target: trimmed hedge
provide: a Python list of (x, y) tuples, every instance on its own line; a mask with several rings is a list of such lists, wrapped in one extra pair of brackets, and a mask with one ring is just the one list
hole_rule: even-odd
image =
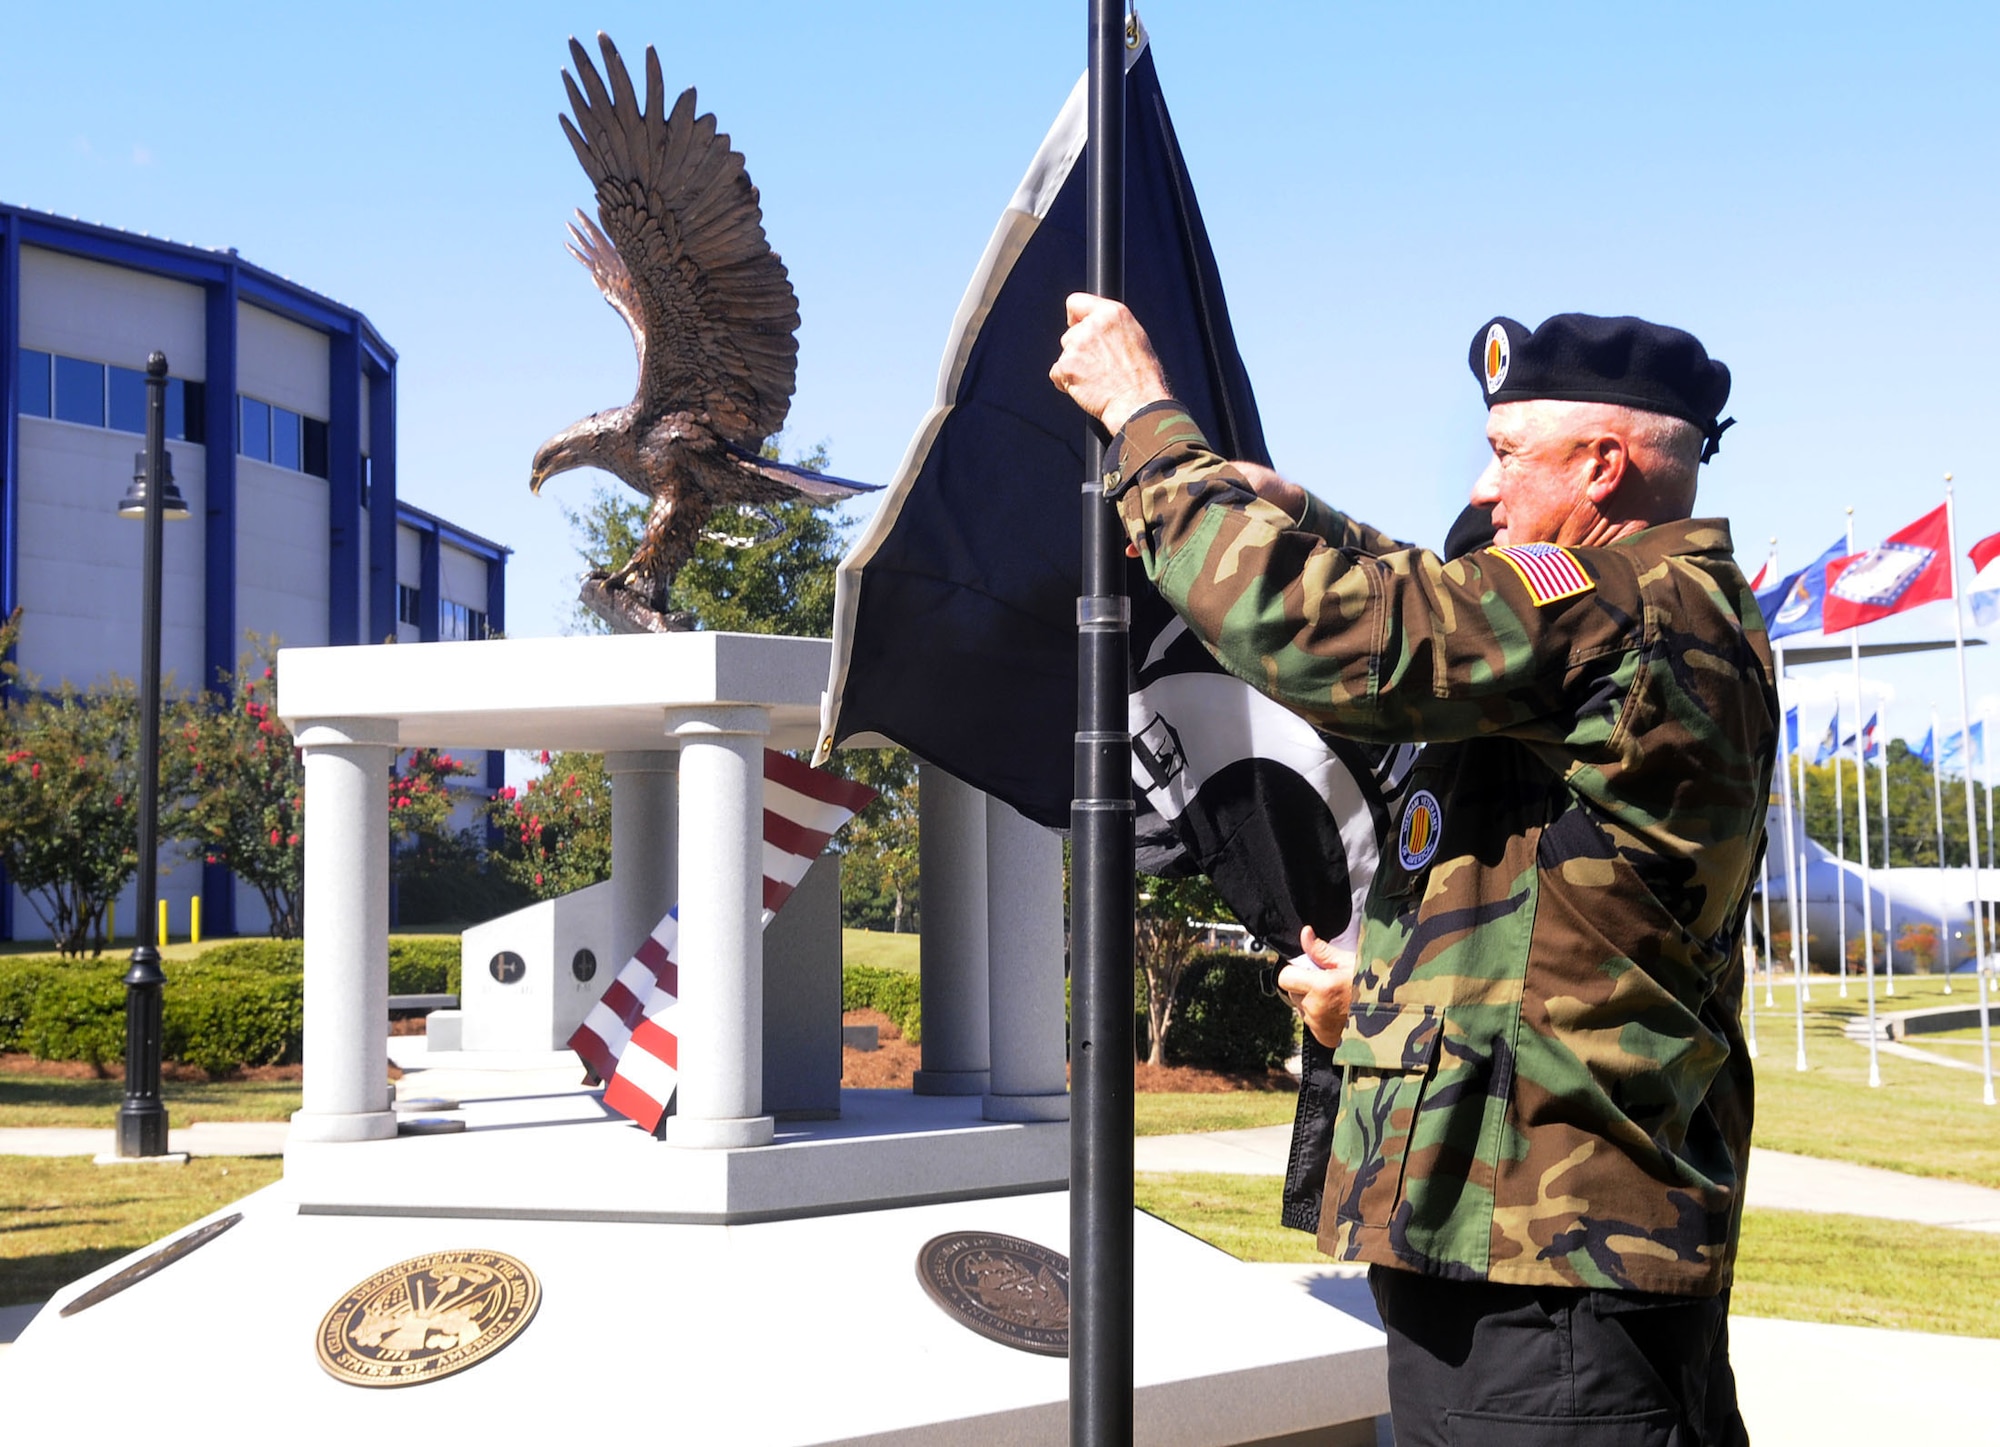
[[(219, 1075), (250, 1066), (297, 1063), (303, 1035), (303, 946), (299, 941), (241, 940), (217, 945), (193, 960), (168, 965), (162, 1024), (162, 1056)], [(102, 1068), (122, 1062), (125, 1037), (125, 962), (109, 958), (74, 962), (25, 957), (0, 960), (0, 1052), (24, 1052), (44, 1060), (77, 1060)], [(388, 986), (391, 994), (459, 993), (461, 948), (455, 936), (391, 940)]]
[[(1196, 1066), (1219, 1071), (1254, 1072), (1282, 1066), (1296, 1046), (1296, 1017), (1282, 997), (1265, 992), (1260, 973), (1271, 964), (1266, 958), (1217, 951), (1200, 958), (1184, 973), (1177, 992), (1177, 1005), (1167, 1038), (1167, 1058), (1170, 1064)], [(1143, 1015), (1139, 1035), (1145, 1036)]]
[[(389, 994), (461, 993), (461, 946), (456, 935), (412, 938), (392, 938), (389, 945)], [(277, 974), (299, 975), (303, 966), (303, 942), (296, 940), (252, 939), (224, 943), (204, 952), (198, 963)]]
[(913, 973), (850, 964), (843, 969), (842, 1011), (872, 1008), (887, 1016), (910, 1042), (921, 1042), (921, 1019), (919, 977)]

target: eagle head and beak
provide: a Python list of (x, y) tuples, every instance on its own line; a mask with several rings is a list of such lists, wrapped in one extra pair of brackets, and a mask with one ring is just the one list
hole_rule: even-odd
[(613, 409), (583, 419), (551, 437), (537, 450), (531, 467), (530, 492), (537, 494), (550, 477), (582, 467), (594, 467), (620, 474), (616, 456), (626, 409)]

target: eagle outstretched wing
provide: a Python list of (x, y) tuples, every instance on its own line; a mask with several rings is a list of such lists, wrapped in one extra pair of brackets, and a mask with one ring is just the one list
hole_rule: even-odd
[(784, 425), (796, 380), (798, 306), (784, 266), (764, 235), (758, 193), (712, 114), (695, 115), (695, 91), (688, 88), (667, 114), (661, 68), (653, 47), (646, 51), (646, 103), (642, 110), (622, 58), (607, 35), (598, 33), (609, 87), (578, 40), (569, 40), (577, 75), (563, 77), (575, 118), (559, 117), (580, 162), (595, 185), (601, 231), (579, 212), (582, 230), (572, 226), (570, 248), (631, 327), (639, 358), (638, 411), (647, 415), (706, 410), (713, 428), (730, 441), (752, 450)]

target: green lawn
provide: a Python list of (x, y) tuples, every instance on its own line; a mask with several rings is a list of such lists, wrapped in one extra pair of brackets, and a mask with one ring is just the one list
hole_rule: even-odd
[[(1797, 1071), (1792, 988), (1780, 983), (1775, 1011), (1764, 1009), (1761, 981), (1756, 987), (1761, 1052), (1756, 1064), (1755, 1144), (1765, 1147), (2000, 1188), (2000, 1108), (1984, 1106), (1978, 1075), (1886, 1054), (1880, 1055), (1881, 1088), (1868, 1087), (1868, 1049), (1844, 1037), (1841, 1023), (1866, 1012), (1861, 982), (1850, 982), (1850, 998), (1839, 1000), (1836, 983), (1819, 976), (1813, 981), (1806, 1013), (1807, 1071)], [(1895, 999), (1878, 994), (1877, 1013), (1964, 1001), (1963, 983), (1948, 997), (1937, 978), (1898, 981)]]
[[(1746, 1212), (1731, 1309), (1745, 1315), (1983, 1337), (2000, 1337), (2000, 1296), (1991, 1287), (2000, 1277), (2000, 1236), (1860, 1217), (1768, 1210)], [(1310, 1236), (1277, 1225), (1282, 1186), (1280, 1178), (1213, 1174), (1141, 1174), (1135, 1180), (1135, 1195), (1140, 1208), (1244, 1260), (1309, 1263), (1324, 1260)]]
[(64, 1285), (233, 1201), (278, 1179), (283, 1165), (276, 1159), (200, 1158), (181, 1166), (96, 1167), (88, 1158), (0, 1156), (0, 1306), (45, 1301)]
[(1138, 1092), (1135, 1097), (1136, 1135), (1143, 1136), (1217, 1131), (1292, 1124), (1298, 1095), (1285, 1089), (1212, 1093)]
[[(106, 1079), (71, 1079), (29, 1074), (0, 1073), (0, 1127), (111, 1127), (123, 1095), (122, 1073)], [(199, 1122), (260, 1121), (284, 1120), (301, 1107), (301, 1089), (297, 1082), (222, 1081), (209, 1083), (167, 1082), (161, 1088), (172, 1126), (181, 1127)]]
[(916, 932), (895, 933), (844, 928), (842, 932), (843, 942), (843, 963), (913, 973), (919, 969), (920, 936)]

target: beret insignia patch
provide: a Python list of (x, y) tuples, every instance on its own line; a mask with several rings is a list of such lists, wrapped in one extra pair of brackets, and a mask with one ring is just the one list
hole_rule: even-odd
[(1489, 396), (1497, 392), (1506, 381), (1510, 360), (1510, 347), (1506, 331), (1498, 321), (1488, 328), (1484, 356), (1484, 379), (1486, 391)]
[(1526, 586), (1536, 606), (1542, 606), (1592, 591), (1596, 585), (1568, 549), (1549, 543), (1495, 546), (1489, 551), (1509, 564)]
[(1430, 790), (1419, 789), (1410, 798), (1404, 810), (1399, 828), (1398, 845), (1399, 862), (1405, 870), (1414, 872), (1427, 866), (1437, 853), (1441, 837), (1442, 816), (1439, 801)]

